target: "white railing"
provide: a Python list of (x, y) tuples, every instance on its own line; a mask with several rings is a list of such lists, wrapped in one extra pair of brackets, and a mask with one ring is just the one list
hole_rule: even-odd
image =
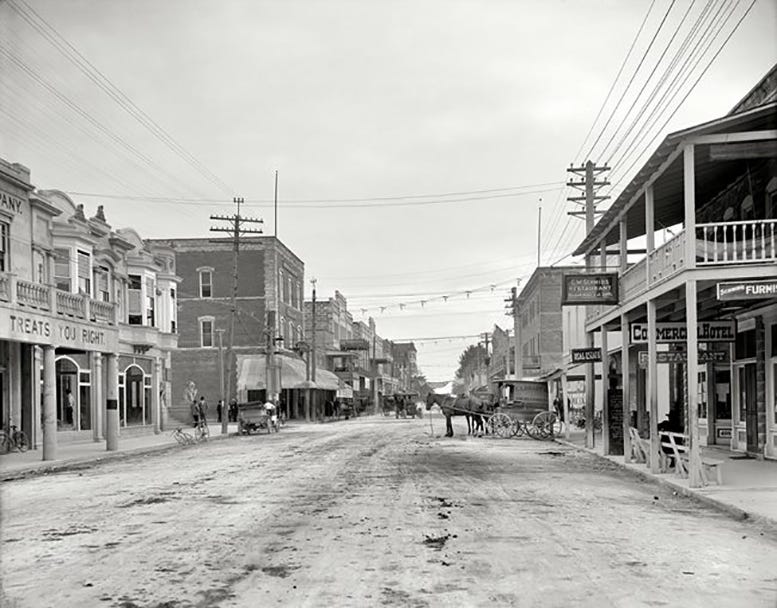
[(0, 300), (9, 301), (11, 296), (10, 291), (10, 278), (7, 274), (0, 273)]
[(21, 304), (38, 308), (45, 309), (49, 309), (49, 287), (41, 284), (22, 280), (16, 280), (16, 301)]
[(696, 260), (698, 265), (738, 264), (754, 262), (777, 262), (777, 219), (757, 220), (698, 224), (696, 228)]
[(106, 302), (95, 300), (91, 300), (90, 307), (91, 315), (94, 320), (107, 323), (113, 323), (115, 318), (114, 315), (115, 304), (110, 302)]
[(58, 290), (56, 294), (57, 306), (57, 313), (72, 316), (80, 318), (84, 318), (84, 299), (82, 295), (70, 293)]
[(627, 301), (643, 292), (647, 289), (646, 275), (647, 271), (647, 259), (643, 258), (638, 262), (634, 264), (621, 274), (620, 279), (620, 298), (621, 302)]
[(659, 248), (648, 254), (649, 259), (650, 285), (666, 279), (680, 272), (685, 266), (685, 232), (683, 231), (665, 243)]

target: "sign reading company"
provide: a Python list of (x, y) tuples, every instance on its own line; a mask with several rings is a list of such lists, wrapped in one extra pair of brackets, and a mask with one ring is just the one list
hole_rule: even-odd
[(69, 347), (92, 351), (115, 352), (118, 348), (118, 333), (115, 328), (44, 316), (30, 313), (14, 311), (8, 315), (8, 321), (0, 325), (0, 338), (23, 342), (62, 347)]
[[(715, 363), (725, 363), (729, 362), (729, 351), (698, 351), (698, 364)], [(687, 363), (687, 351), (657, 351), (657, 364)], [(645, 369), (648, 365), (648, 351), (639, 351), (639, 366)]]
[[(697, 338), (699, 342), (733, 342), (736, 338), (736, 326), (733, 320), (707, 321), (697, 323)], [(664, 323), (656, 323), (656, 343), (674, 343), (687, 341), (687, 328), (685, 323), (679, 322), (668, 322)], [(631, 323), (630, 328), (631, 344), (648, 343), (648, 323)]]
[(0, 208), (14, 214), (21, 214), (22, 212), (23, 200), (20, 198), (4, 191), (0, 189)]
[(744, 300), (764, 298), (777, 297), (777, 280), (769, 281), (744, 281), (717, 283), (717, 299), (722, 301), (735, 300)]
[(581, 348), (579, 349), (572, 349), (571, 354), (571, 359), (572, 363), (602, 362), (602, 353), (601, 348)]
[(562, 305), (609, 304), (618, 304), (618, 273), (571, 273), (563, 275), (562, 292)]

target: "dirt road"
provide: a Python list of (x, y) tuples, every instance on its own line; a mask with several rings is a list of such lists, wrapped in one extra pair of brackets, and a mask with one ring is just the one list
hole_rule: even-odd
[(777, 599), (777, 540), (753, 526), (738, 522), (653, 485), (642, 483), (598, 459), (555, 444), (530, 441), (430, 437), (428, 421), (364, 418), (335, 424), (288, 427), (279, 434), (234, 438), (80, 470), (2, 484), (2, 553), (0, 560), (4, 606), (153, 608), (291, 606), (719, 606), (775, 606)]

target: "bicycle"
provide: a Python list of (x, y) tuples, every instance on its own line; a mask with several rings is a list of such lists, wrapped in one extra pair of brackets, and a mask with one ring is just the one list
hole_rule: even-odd
[(195, 437), (185, 431), (181, 428), (178, 428), (173, 431), (172, 436), (179, 444), (184, 445), (188, 445), (196, 443)]
[(15, 425), (10, 425), (9, 427), (1, 431), (0, 432), (0, 453), (4, 454), (13, 451), (25, 452), (28, 449), (29, 445), (28, 439), (24, 431), (18, 430)]

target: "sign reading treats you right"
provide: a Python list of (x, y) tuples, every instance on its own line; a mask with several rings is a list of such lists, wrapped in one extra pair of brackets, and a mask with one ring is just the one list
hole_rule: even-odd
[[(736, 324), (734, 320), (720, 320), (718, 321), (704, 321), (697, 323), (697, 338), (699, 342), (733, 342), (736, 338)], [(685, 323), (679, 322), (667, 322), (663, 323), (656, 323), (656, 334), (655, 339), (656, 343), (675, 343), (687, 341), (687, 327)], [(647, 323), (631, 323), (630, 329), (631, 344), (647, 343), (649, 335)]]

